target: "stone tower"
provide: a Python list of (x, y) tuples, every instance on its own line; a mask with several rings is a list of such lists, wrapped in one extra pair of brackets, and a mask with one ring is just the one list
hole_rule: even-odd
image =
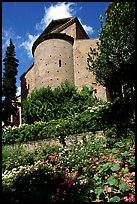
[(20, 78), (21, 82), (21, 94), (22, 100), (35, 89), (40, 89), (38, 88), (50, 86), (54, 88), (58, 86), (67, 79), (71, 83), (75, 84), (78, 89), (81, 89), (83, 85), (95, 87), (97, 97), (106, 100), (106, 89), (101, 85), (97, 83), (93, 74), (86, 69), (87, 65), (87, 60), (88, 54), (90, 47), (94, 48), (97, 47), (96, 43), (98, 39), (90, 39), (77, 18), (75, 17), (68, 18), (60, 19), (56, 20), (52, 20), (51, 22), (43, 32), (37, 39), (33, 44), (32, 51), (34, 59), (34, 63), (24, 72)]

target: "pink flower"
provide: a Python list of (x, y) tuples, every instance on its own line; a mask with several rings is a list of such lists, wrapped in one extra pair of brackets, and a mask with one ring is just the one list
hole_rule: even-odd
[(79, 173), (77, 172), (79, 171), (75, 171), (74, 176), (75, 177), (77, 177)]
[(54, 161), (55, 160), (55, 156), (51, 156), (53, 155), (49, 156), (50, 162)]
[(131, 152), (129, 155), (128, 153), (128, 156), (132, 156)]
[(67, 173), (66, 177), (69, 178), (71, 177), (71, 173)]
[(67, 167), (65, 170), (65, 173), (70, 173), (70, 171)]
[(129, 197), (129, 202), (135, 202), (135, 198), (133, 194), (132, 193)]
[(57, 154), (57, 152), (54, 152), (55, 157)]
[(116, 134), (112, 134), (111, 138), (112, 136), (112, 138), (116, 138)]
[(42, 159), (42, 164), (43, 164), (47, 161), (45, 159)]
[(130, 148), (131, 151), (135, 149), (134, 148)]
[(126, 196), (122, 198), (124, 201), (128, 201), (128, 197)]
[(98, 172), (96, 172), (95, 175), (98, 175)]
[(135, 183), (134, 181), (131, 185), (132, 189), (133, 188), (135, 187)]
[(93, 160), (94, 162), (98, 161), (98, 158), (96, 158)]
[(100, 156), (104, 159), (106, 159), (106, 156), (102, 155), (104, 156)]
[(131, 175), (129, 176), (135, 176), (135, 172), (133, 172), (129, 174)]
[(124, 163), (120, 161), (119, 163), (119, 167), (120, 166)]

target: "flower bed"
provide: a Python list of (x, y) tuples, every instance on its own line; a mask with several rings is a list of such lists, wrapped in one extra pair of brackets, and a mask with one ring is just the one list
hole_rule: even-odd
[(111, 147), (105, 147), (106, 139), (94, 138), (93, 140), (93, 135), (87, 138), (85, 134), (82, 141), (77, 141), (75, 136), (73, 143), (64, 148), (57, 145), (51, 146), (45, 145), (38, 148), (33, 152), (26, 151), (22, 149), (14, 149), (14, 154), (11, 150), (11, 155), (13, 154), (14, 158), (11, 156), (12, 166), (6, 164), (10, 158), (10, 153), (4, 156), (5, 163), (3, 163), (3, 173), (2, 177), (3, 189), (3, 198), (7, 201), (14, 201), (23, 202), (32, 201), (63, 202), (100, 202), (98, 201), (105, 202), (135, 202), (135, 146), (133, 142), (127, 143), (127, 140), (119, 141), (113, 138), (115, 141)]

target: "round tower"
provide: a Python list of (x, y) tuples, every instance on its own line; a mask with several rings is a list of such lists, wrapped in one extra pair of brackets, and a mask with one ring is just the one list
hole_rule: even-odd
[(70, 83), (74, 83), (74, 75), (73, 54), (73, 43), (74, 39), (71, 37), (65, 34), (59, 33), (51, 33), (49, 34), (43, 35), (38, 38), (34, 43), (32, 48), (32, 52), (34, 57), (34, 63), (35, 83), (35, 88), (45, 87), (50, 86), (54, 88), (58, 86), (67, 79)]

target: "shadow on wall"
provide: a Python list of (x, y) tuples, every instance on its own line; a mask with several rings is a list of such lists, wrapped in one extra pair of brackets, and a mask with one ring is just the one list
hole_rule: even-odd
[(27, 94), (28, 96), (29, 85), (29, 83), (27, 87), (27, 85), (25, 77), (22, 77), (21, 82), (21, 103), (25, 98), (26, 100)]

